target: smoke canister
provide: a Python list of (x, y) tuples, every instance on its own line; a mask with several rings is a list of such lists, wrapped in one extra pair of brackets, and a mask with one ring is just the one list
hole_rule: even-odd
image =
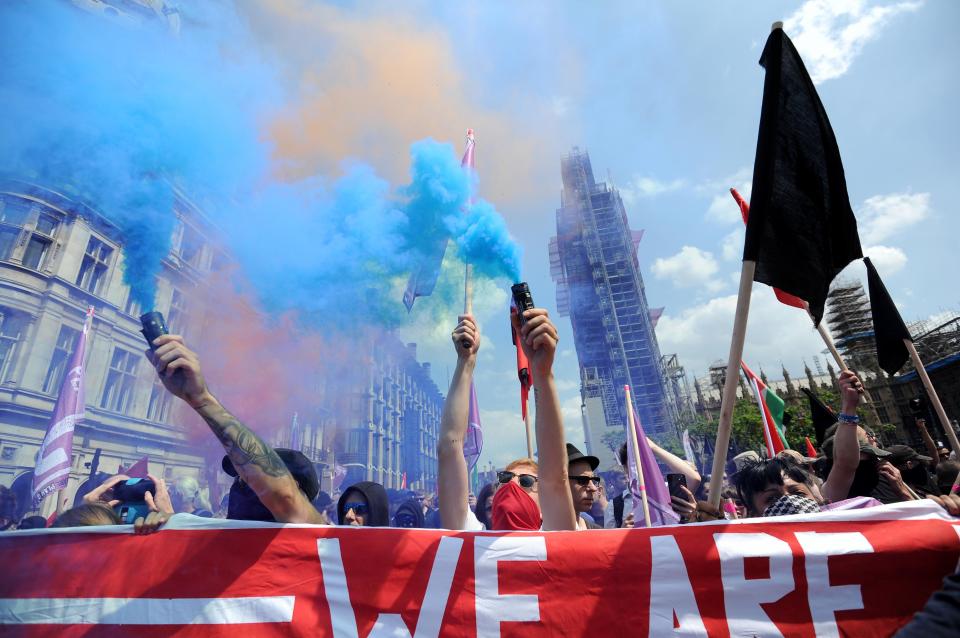
[(511, 288), (514, 304), (520, 317), (521, 323), (524, 323), (523, 313), (527, 310), (534, 308), (532, 297), (528, 284), (525, 282), (520, 282), (513, 285)]
[(141, 315), (140, 319), (142, 326), (141, 332), (146, 340), (148, 345), (152, 350), (155, 349), (153, 342), (158, 337), (169, 333), (163, 314), (157, 311), (152, 311)]

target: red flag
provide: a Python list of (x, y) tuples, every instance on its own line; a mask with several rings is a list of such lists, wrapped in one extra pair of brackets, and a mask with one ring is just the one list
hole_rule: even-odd
[(407, 473), (403, 471), (402, 476), (400, 489), (407, 489)]
[[(802, 309), (806, 309), (807, 305), (805, 301), (795, 296), (774, 287), (773, 290), (778, 300), (785, 305)], [(749, 216), (749, 205), (742, 197), (735, 188), (731, 188), (730, 191), (740, 208), (744, 223), (747, 224)]]
[(810, 440), (809, 437), (805, 437), (807, 452), (808, 457), (813, 458), (817, 458), (817, 452)]
[(527, 417), (527, 409), (529, 390), (533, 385), (533, 379), (529, 364), (517, 334), (512, 325), (512, 313), (511, 316), (511, 329), (512, 341), (516, 349), (517, 374), (520, 385), (521, 411), (525, 421)]
[(769, 458), (772, 458), (785, 449), (789, 448), (782, 430), (782, 420), (784, 409), (784, 402), (764, 384), (762, 380), (757, 376), (741, 361), (742, 368), (747, 377), (755, 396), (761, 414), (764, 437)]

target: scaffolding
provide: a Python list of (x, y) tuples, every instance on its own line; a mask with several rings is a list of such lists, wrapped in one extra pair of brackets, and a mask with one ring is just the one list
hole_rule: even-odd
[(871, 311), (868, 297), (861, 283), (852, 281), (841, 281), (834, 285), (827, 296), (827, 321), (836, 346), (843, 356), (848, 366), (861, 372), (870, 371), (876, 376), (879, 372)]
[(668, 385), (654, 330), (654, 317), (647, 303), (636, 251), (644, 232), (630, 229), (618, 190), (595, 181), (588, 153), (576, 149), (560, 161), (563, 186), (560, 208), (556, 211), (557, 235), (550, 240), (551, 275), (557, 286), (557, 306), (560, 316), (570, 316), (581, 373), (581, 387), (602, 398), (606, 427), (624, 427), (626, 422), (622, 386), (631, 385), (636, 410), (647, 432), (653, 434), (663, 433), (672, 428), (675, 418), (668, 399)]

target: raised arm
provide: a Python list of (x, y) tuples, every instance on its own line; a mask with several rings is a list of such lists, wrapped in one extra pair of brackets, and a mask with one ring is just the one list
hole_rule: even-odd
[(551, 322), (545, 309), (534, 308), (524, 312), (525, 323), (521, 326), (518, 318), (515, 314), (512, 319), (521, 339), (522, 346), (533, 368), (536, 414), (535, 424), (541, 512), (544, 530), (577, 530), (577, 519), (568, 482), (568, 466), (560, 403), (552, 370), (558, 337), (556, 328)]
[(224, 408), (209, 390), (204, 379), (197, 355), (186, 346), (181, 335), (162, 335), (154, 341), (155, 350), (145, 352), (167, 390), (184, 401), (200, 415), (220, 441), (242, 480), (252, 489), (278, 522), (321, 523), (319, 514), (299, 488), (295, 480), (274, 450)]
[(437, 446), (438, 454), (438, 478), (439, 506), (442, 525), (446, 528), (457, 530), (464, 529), (468, 506), (468, 470), (463, 451), (468, 425), (470, 391), (480, 340), (480, 334), (471, 315), (462, 315), (452, 337), (458, 359), (443, 409)]
[(689, 464), (689, 463), (657, 445), (653, 440), (647, 437), (648, 442), (654, 455), (669, 468), (672, 472), (682, 474), (686, 477), (688, 490), (692, 493), (695, 493), (702, 480), (698, 471)]
[(939, 463), (939, 455), (937, 447), (927, 428), (925, 419), (921, 418), (915, 418), (915, 424), (920, 433), (928, 452), (932, 459), (932, 464), (935, 468)]
[[(834, 456), (832, 468), (822, 487), (823, 496), (829, 501), (834, 502), (846, 499), (853, 481), (860, 460), (859, 443), (857, 435), (858, 425), (854, 422), (846, 422), (841, 418), (834, 437)], [(841, 395), (841, 416), (855, 417), (861, 397), (862, 385), (860, 381), (852, 371), (846, 370), (841, 373), (839, 380)]]

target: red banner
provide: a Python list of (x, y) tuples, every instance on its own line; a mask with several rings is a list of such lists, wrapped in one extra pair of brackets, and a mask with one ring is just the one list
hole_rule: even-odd
[(889, 636), (909, 619), (955, 568), (960, 554), (959, 526), (930, 500), (858, 511), (632, 530), (537, 533), (482, 533), (278, 525), (221, 521), (178, 515), (160, 533), (134, 537), (127, 527), (24, 531), (0, 535), (0, 631), (6, 636), (162, 636), (331, 636), (342, 638), (368, 636), (662, 636), (674, 632), (694, 636)]

